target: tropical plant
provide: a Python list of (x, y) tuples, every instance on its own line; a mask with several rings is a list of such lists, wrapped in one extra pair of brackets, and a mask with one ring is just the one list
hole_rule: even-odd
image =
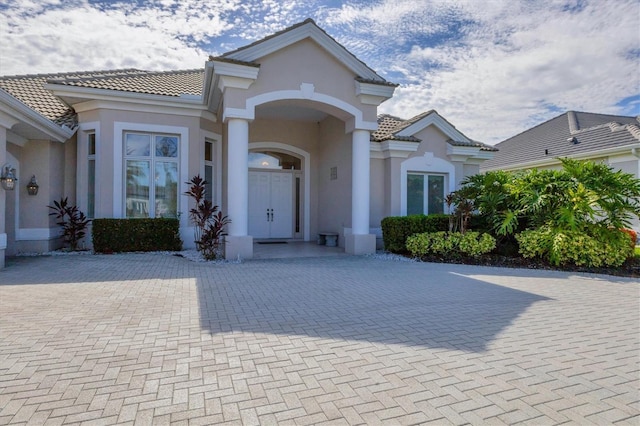
[(55, 223), (63, 228), (63, 238), (65, 242), (69, 244), (70, 250), (74, 251), (78, 250), (78, 244), (86, 234), (87, 225), (91, 222), (77, 206), (69, 204), (68, 197), (59, 199), (61, 201), (54, 201), (54, 206), (48, 205), (47, 207), (54, 211), (48, 214), (59, 220)]
[(212, 260), (221, 256), (220, 249), (222, 236), (225, 235), (225, 228), (231, 221), (228, 217), (224, 215), (219, 210), (213, 203), (205, 198), (207, 181), (196, 175), (188, 183), (190, 186), (189, 190), (185, 194), (191, 197), (195, 203), (195, 207), (189, 210), (189, 216), (194, 225), (194, 241), (197, 249), (205, 259)]
[(514, 178), (513, 174), (502, 171), (491, 171), (486, 173), (469, 176), (462, 181), (461, 188), (452, 194), (453, 199), (456, 206), (463, 206), (463, 212), (469, 211), (469, 217), (474, 211), (485, 217), (487, 223), (496, 235), (506, 235), (512, 233), (518, 227), (518, 222), (512, 222), (514, 200), (510, 192), (509, 184)]

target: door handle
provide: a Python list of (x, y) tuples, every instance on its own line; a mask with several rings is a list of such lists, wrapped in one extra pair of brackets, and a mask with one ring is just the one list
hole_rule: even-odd
[(270, 215), (268, 207), (267, 209), (267, 222), (271, 221), (270, 220)]
[(271, 212), (271, 222), (273, 222), (274, 213), (272, 212), (274, 211), (272, 207)]

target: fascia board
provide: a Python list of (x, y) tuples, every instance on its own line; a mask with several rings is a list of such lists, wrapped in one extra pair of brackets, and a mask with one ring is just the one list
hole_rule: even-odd
[(377, 80), (381, 80), (381, 77), (357, 59), (343, 47), (312, 23), (308, 23), (255, 45), (231, 54), (226, 57), (247, 62), (251, 62), (291, 45), (306, 38), (310, 38), (321, 46), (349, 69), (356, 75), (366, 79)]
[(3, 90), (0, 90), (0, 111), (10, 116), (35, 128), (59, 142), (64, 142), (73, 136), (76, 131), (67, 127), (59, 126), (13, 97)]
[(441, 131), (451, 139), (460, 141), (471, 142), (467, 137), (455, 128), (435, 112), (434, 112), (397, 133), (398, 136), (411, 136), (419, 132), (429, 126), (434, 125)]
[(212, 63), (213, 63), (214, 73), (221, 76), (226, 76), (235, 77), (254, 80), (257, 78), (259, 71), (259, 67), (239, 64), (231, 63), (224, 61), (219, 61), (213, 60)]
[(99, 109), (108, 109), (124, 111), (130, 111), (184, 116), (201, 117), (216, 122), (218, 118), (203, 105), (192, 106), (159, 104), (155, 103), (141, 103), (125, 102), (115, 99), (113, 100), (93, 100), (81, 102), (73, 105), (74, 109), (79, 113)]
[(356, 80), (355, 82), (356, 86), (356, 94), (364, 104), (377, 105), (392, 97), (395, 90), (395, 86), (391, 86), (361, 82)]

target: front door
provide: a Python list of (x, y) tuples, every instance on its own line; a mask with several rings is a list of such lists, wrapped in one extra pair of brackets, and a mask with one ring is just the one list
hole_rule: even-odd
[(249, 234), (256, 238), (292, 238), (293, 222), (293, 177), (291, 173), (285, 172), (265, 172), (249, 171)]

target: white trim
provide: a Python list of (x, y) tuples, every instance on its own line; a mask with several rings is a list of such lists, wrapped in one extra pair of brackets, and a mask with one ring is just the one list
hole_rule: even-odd
[(135, 100), (109, 99), (97, 99), (93, 100), (80, 100), (72, 105), (77, 113), (102, 109), (106, 109), (122, 111), (126, 111), (143, 112), (155, 114), (162, 114), (203, 118), (211, 121), (216, 122), (217, 118), (215, 114), (207, 110), (205, 106), (201, 105), (188, 105), (163, 102), (136, 102)]
[(371, 158), (379, 159), (396, 158), (401, 158), (406, 159), (409, 155), (417, 150), (420, 143), (414, 142), (388, 140), (381, 142), (370, 142), (370, 146)]
[(73, 136), (76, 131), (64, 126), (59, 126), (16, 99), (0, 88), (0, 119), (3, 126), (9, 129), (18, 122), (22, 122), (42, 132), (46, 135), (59, 142), (64, 142)]
[(55, 239), (61, 236), (61, 228), (16, 228), (15, 236), (16, 241), (46, 241)]
[(384, 81), (381, 77), (338, 43), (312, 22), (307, 23), (267, 39), (254, 45), (225, 55), (226, 58), (250, 62), (282, 49), (304, 39), (309, 38), (313, 40), (355, 74), (365, 79)]
[[(214, 160), (215, 186), (215, 197), (214, 204), (219, 206), (220, 210), (225, 209), (222, 205), (222, 135), (205, 130), (201, 130), (203, 138), (203, 144), (207, 141), (213, 142), (214, 146)], [(201, 176), (205, 177), (204, 164), (205, 166), (204, 159), (199, 167)]]
[(388, 85), (367, 83), (356, 80), (355, 82), (356, 88), (355, 94), (363, 104), (379, 106), (383, 102), (392, 97), (395, 90), (395, 86)]
[[(274, 101), (295, 99), (304, 100), (309, 100), (334, 107), (349, 114), (354, 120), (352, 127), (356, 129), (373, 131), (377, 130), (378, 126), (377, 122), (372, 122), (364, 121), (362, 111), (354, 106), (344, 101), (328, 95), (314, 91), (310, 93), (308, 87), (304, 82), (299, 90), (284, 90), (269, 92), (257, 95), (247, 99), (245, 105), (245, 109), (237, 108), (224, 108), (223, 119), (225, 121), (230, 118), (237, 118), (251, 120), (255, 120), (255, 110), (256, 106)], [(350, 131), (347, 128), (345, 132)]]
[(435, 111), (430, 114), (397, 133), (398, 136), (412, 136), (431, 125), (434, 125), (441, 131), (450, 138), (456, 141), (473, 142), (450, 124)]
[(249, 150), (262, 149), (277, 149), (294, 153), (302, 157), (304, 166), (303, 169), (304, 188), (303, 215), (304, 224), (303, 239), (306, 241), (311, 241), (310, 228), (310, 201), (311, 197), (310, 190), (310, 180), (311, 158), (311, 153), (294, 146), (276, 142), (254, 142), (249, 144)]
[(445, 194), (455, 190), (455, 168), (453, 164), (441, 158), (435, 157), (432, 152), (427, 152), (422, 156), (414, 157), (406, 160), (401, 163), (400, 183), (400, 212), (401, 216), (406, 216), (407, 212), (407, 173), (412, 172), (431, 174), (444, 174), (448, 175), (448, 185), (445, 189)]
[(0, 250), (5, 250), (7, 247), (7, 234), (5, 233), (0, 233)]
[[(114, 124), (114, 138), (113, 151), (114, 157), (113, 164), (114, 168), (113, 187), (113, 218), (124, 218), (125, 216), (123, 205), (124, 201), (124, 191), (123, 182), (125, 171), (123, 167), (124, 162), (123, 135), (125, 131), (135, 131), (151, 133), (161, 133), (176, 134), (180, 135), (179, 181), (178, 186), (180, 195), (178, 201), (177, 211), (180, 212), (183, 207), (188, 205), (188, 196), (184, 194), (188, 190), (189, 170), (188, 166), (189, 142), (189, 128), (185, 127), (138, 123), (120, 122), (116, 121)], [(187, 213), (180, 216), (180, 227), (186, 227), (188, 218)]]
[(77, 138), (77, 159), (76, 198), (81, 209), (84, 213), (88, 211), (88, 198), (87, 194), (88, 190), (88, 135), (91, 133), (95, 134), (96, 143), (94, 159), (95, 163), (94, 213), (94, 217), (100, 217), (101, 207), (100, 203), (101, 187), (101, 174), (102, 168), (100, 151), (102, 147), (100, 125), (99, 121), (80, 123)]
[(22, 147), (28, 142), (28, 139), (17, 134), (8, 129), (6, 131), (6, 136), (7, 142), (9, 142), (15, 145)]

